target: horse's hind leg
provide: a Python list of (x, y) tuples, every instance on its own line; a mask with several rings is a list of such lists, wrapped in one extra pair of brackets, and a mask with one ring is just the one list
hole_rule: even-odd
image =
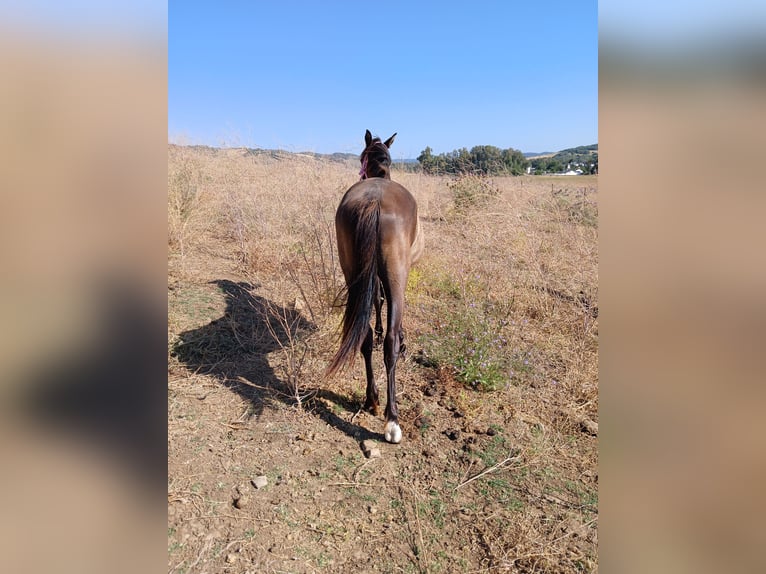
[(365, 365), (367, 383), (366, 392), (366, 400), (364, 405), (364, 409), (370, 411), (373, 415), (377, 416), (379, 409), (379, 397), (377, 387), (375, 383), (372, 365), (373, 335), (372, 329), (370, 327), (361, 347), (361, 351), (364, 359)]
[(374, 301), (374, 305), (376, 314), (375, 317), (375, 326), (374, 330), (375, 336), (375, 345), (379, 345), (383, 339), (383, 334), (381, 314), (383, 298), (383, 288), (380, 280), (379, 279), (375, 282)]
[(386, 297), (388, 301), (388, 316), (387, 329), (384, 344), (384, 359), (387, 375), (387, 402), (385, 412), (386, 424), (384, 430), (384, 437), (387, 442), (394, 443), (400, 443), (402, 434), (398, 421), (398, 411), (396, 401), (396, 389), (395, 376), (397, 360), (400, 354), (402, 343), (402, 317), (404, 306), (404, 296), (403, 289), (395, 289), (393, 293), (389, 287), (386, 291)]

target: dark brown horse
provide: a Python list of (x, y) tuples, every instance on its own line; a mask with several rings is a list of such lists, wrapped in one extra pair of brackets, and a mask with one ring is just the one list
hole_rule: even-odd
[(348, 290), (348, 297), (345, 309), (340, 347), (327, 370), (328, 375), (353, 361), (356, 353), (361, 350), (365, 363), (367, 383), (365, 408), (377, 416), (379, 408), (379, 396), (372, 369), (373, 331), (370, 325), (373, 304), (376, 308), (376, 332), (380, 327), (381, 288), (387, 304), (387, 325), (384, 343), (384, 360), (387, 376), (387, 403), (385, 411), (386, 424), (384, 431), (385, 440), (392, 443), (400, 443), (402, 435), (398, 422), (396, 399), (395, 371), (398, 358), (404, 351), (404, 336), (402, 328), (405, 289), (411, 265), (421, 256), (424, 243), (418, 217), (416, 201), (407, 189), (390, 179), (391, 158), (388, 150), (396, 134), (383, 142), (367, 130), (365, 136), (365, 148), (361, 155), (361, 180), (350, 188), (343, 197), (336, 213), (336, 229), (340, 262)]

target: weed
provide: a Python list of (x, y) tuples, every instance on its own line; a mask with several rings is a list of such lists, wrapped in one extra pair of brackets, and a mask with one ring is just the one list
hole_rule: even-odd
[(511, 306), (492, 301), (489, 287), (478, 274), (464, 274), (462, 269), (457, 277), (443, 273), (432, 273), (424, 282), (425, 288), (435, 301), (436, 317), (433, 332), (421, 335), (419, 341), (430, 364), (451, 370), (456, 379), (470, 388), (485, 391), (494, 391), (504, 387), (509, 379), (509, 364), (506, 331)]
[(494, 432), (494, 436), (496, 436), (500, 434), (504, 431), (504, 428), (500, 425), (494, 423), (489, 425), (489, 429), (490, 429)]
[(486, 467), (491, 467), (497, 464), (501, 460), (506, 457), (509, 449), (506, 438), (501, 434), (496, 434), (489, 442), (489, 443), (485, 449), (477, 451), (476, 454), (482, 461)]
[(432, 490), (429, 494), (431, 495), (429, 502), (429, 508), (431, 516), (436, 527), (440, 529), (444, 529), (444, 517), (446, 513), (447, 505), (439, 496), (438, 492)]
[(406, 289), (406, 295), (409, 296), (418, 293), (424, 278), (424, 274), (422, 270), (414, 266), (410, 271), (408, 278)]
[(353, 457), (345, 457), (341, 455), (336, 455), (334, 459), (335, 472), (340, 473), (346, 468), (348, 468), (353, 465)]
[(566, 490), (575, 495), (580, 505), (583, 509), (595, 512), (598, 506), (598, 492), (594, 490), (590, 490), (584, 487), (579, 483), (572, 481), (565, 481), (564, 485)]
[(439, 366), (450, 368), (458, 381), (471, 388), (486, 391), (494, 391), (503, 387), (508, 381), (508, 362), (505, 356), (506, 341), (500, 332), (506, 320), (499, 320), (487, 314), (479, 307), (472, 303), (452, 314), (445, 314), (446, 319), (437, 321), (436, 330), (432, 333), (423, 336), (421, 342), (427, 355)]
[(421, 436), (425, 436), (427, 432), (432, 426), (431, 422), (433, 415), (432, 411), (426, 410), (417, 418), (417, 425)]
[(315, 562), (320, 568), (324, 568), (325, 566), (329, 565), (331, 558), (327, 553), (323, 551), (316, 557)]
[(515, 493), (512, 485), (504, 478), (494, 476), (486, 479), (484, 483), (486, 486), (483, 494), (496, 500), (502, 504), (509, 510), (516, 513), (524, 508), (524, 503), (514, 495)]
[(510, 360), (510, 367), (508, 371), (509, 381), (516, 386), (526, 383), (530, 378), (534, 371), (533, 366), (533, 360), (531, 354), (527, 351), (523, 351), (515, 350), (512, 354)]

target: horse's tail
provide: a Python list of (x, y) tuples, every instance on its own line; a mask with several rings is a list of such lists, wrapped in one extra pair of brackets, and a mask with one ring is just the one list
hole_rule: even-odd
[(344, 314), (340, 347), (326, 370), (327, 377), (334, 374), (338, 369), (352, 363), (369, 330), (378, 271), (378, 242), (380, 201), (370, 201), (357, 211), (354, 223), (355, 230), (353, 259), (354, 263), (352, 283), (348, 287), (348, 295)]

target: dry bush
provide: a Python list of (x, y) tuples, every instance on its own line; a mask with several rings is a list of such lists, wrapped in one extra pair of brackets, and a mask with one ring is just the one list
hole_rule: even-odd
[(452, 194), (455, 212), (459, 214), (464, 214), (473, 207), (487, 204), (491, 199), (499, 195), (500, 190), (488, 176), (477, 174), (465, 173), (457, 176), (447, 184)]
[(170, 149), (171, 156), (168, 171), (168, 241), (170, 249), (183, 254), (186, 248), (189, 229), (194, 223), (197, 209), (200, 199), (201, 169), (199, 160), (187, 150), (176, 150)]

